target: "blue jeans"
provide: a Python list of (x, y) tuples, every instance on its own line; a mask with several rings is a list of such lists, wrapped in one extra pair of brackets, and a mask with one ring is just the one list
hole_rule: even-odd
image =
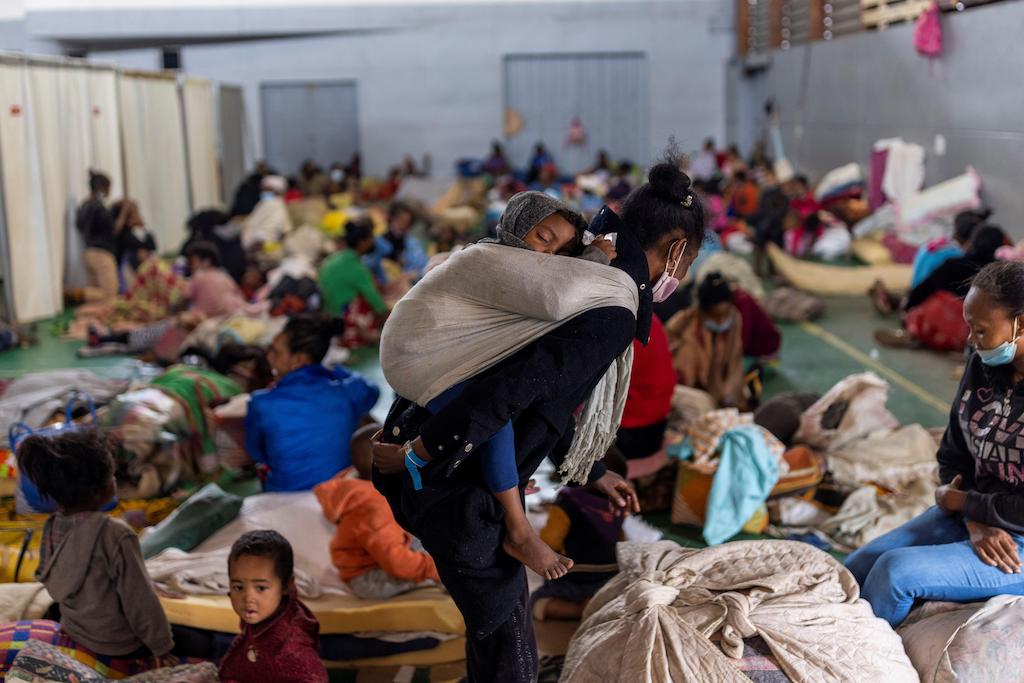
[[(519, 480), (515, 449), (514, 430), (510, 420), (496, 434), (478, 448), (476, 454), (480, 461), (485, 482), (492, 493), (498, 493), (518, 486)], [(435, 414), (460, 395), (464, 387), (464, 382), (450, 388), (429, 402), (425, 408)]]
[[(981, 561), (975, 552), (962, 516), (949, 516), (935, 506), (921, 515), (866, 545), (849, 556), (845, 564), (860, 584), (862, 596), (870, 603), (875, 614), (895, 627), (905, 620), (917, 600), (947, 601), (964, 603), (984, 600), (1000, 594), (1024, 595), (1024, 575), (1006, 573)], [(1024, 557), (1024, 536), (1012, 534), (1019, 551)]]

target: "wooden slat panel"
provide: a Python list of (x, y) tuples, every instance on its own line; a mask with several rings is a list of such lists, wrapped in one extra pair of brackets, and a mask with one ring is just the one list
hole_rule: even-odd
[[(931, 0), (904, 0), (900, 1), (888, 0), (863, 0), (861, 17), (862, 23), (865, 27), (872, 28), (907, 21), (913, 21), (927, 8), (931, 5)], [(866, 2), (877, 3), (870, 7), (864, 7)]]

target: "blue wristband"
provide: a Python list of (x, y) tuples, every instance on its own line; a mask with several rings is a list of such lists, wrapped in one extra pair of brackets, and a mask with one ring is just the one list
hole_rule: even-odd
[(410, 445), (405, 457), (405, 464), (413, 483), (414, 490), (418, 491), (422, 489), (422, 481), (419, 469), (426, 466), (427, 462), (418, 457)]

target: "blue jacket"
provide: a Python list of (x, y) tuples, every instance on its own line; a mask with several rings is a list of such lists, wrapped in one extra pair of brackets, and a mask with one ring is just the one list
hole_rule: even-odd
[(362, 418), (373, 408), (379, 397), (379, 389), (358, 375), (340, 366), (330, 370), (320, 365), (310, 365), (292, 372), (281, 379), (274, 388), (254, 393), (245, 419), (246, 449), (254, 461), (265, 464), (271, 469), (264, 486), (266, 491), (303, 491), (329, 479), (351, 464), (350, 441)]
[[(402, 259), (404, 272), (414, 273), (417, 279), (421, 277), (429, 261), (427, 254), (420, 242), (411, 235), (407, 235), (404, 240), (405, 245)], [(391, 257), (394, 249), (390, 242), (383, 236), (378, 236), (375, 240), (375, 246), (374, 251), (364, 256), (364, 262), (379, 282), (385, 284), (388, 280), (381, 261)]]

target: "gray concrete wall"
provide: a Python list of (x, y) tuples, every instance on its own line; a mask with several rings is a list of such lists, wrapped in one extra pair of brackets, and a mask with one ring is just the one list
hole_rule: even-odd
[[(896, 136), (924, 145), (928, 151), (926, 185), (961, 174), (967, 164), (973, 165), (983, 177), (985, 197), (995, 211), (995, 218), (1016, 238), (1024, 238), (1024, 193), (1021, 189), (1020, 159), (1024, 158), (1024, 97), (1020, 86), (1024, 65), (1024, 2), (1005, 2), (943, 17), (945, 55), (933, 64), (918, 55), (912, 45), (912, 26), (897, 26), (880, 33), (867, 33), (774, 53), (766, 92), (775, 98), (780, 112), (787, 152), (797, 167), (813, 177), (852, 160), (866, 165), (873, 141)], [(933, 152), (936, 135), (945, 136), (947, 149), (942, 157)]]
[(568, 52), (612, 52), (641, 51), (647, 54), (650, 83), (650, 151), (652, 159), (673, 134), (685, 148), (696, 147), (703, 135), (723, 135), (725, 91), (722, 77), (732, 41), (728, 20), (722, 20), (722, 0), (687, 0), (683, 2), (597, 4), (583, 8), (559, 3), (514, 7), (460, 7), (423, 13), (386, 31), (354, 35), (314, 37), (245, 44), (187, 47), (181, 56), (187, 71), (243, 85), (255, 129), (260, 131), (259, 84), (266, 81), (351, 79), (358, 82), (361, 143), (368, 170), (378, 174), (410, 152), (417, 157), (430, 152), (437, 173), (450, 173), (457, 157), (483, 155), (490, 140), (501, 136), (503, 111), (503, 56), (510, 54)]
[[(540, 3), (403, 6), (313, 7), (298, 9), (120, 10), (115, 17), (103, 12), (61, 11), (29, 13), (29, 33), (59, 38), (67, 44), (96, 43), (106, 59), (121, 60), (109, 43), (119, 40), (183, 36), (182, 65), (187, 72), (243, 86), (260, 154), (262, 143), (259, 91), (261, 82), (355, 79), (359, 90), (359, 125), (365, 165), (370, 172), (382, 173), (406, 154), (432, 154), (435, 172), (450, 175), (457, 157), (484, 155), (491, 139), (501, 137), (504, 104), (503, 57), (512, 54), (610, 52), (643, 52), (648, 56), (650, 158), (636, 160), (646, 164), (663, 148), (669, 136), (676, 136), (684, 149), (695, 149), (706, 135), (724, 136), (726, 90), (724, 72), (732, 47), (732, 3), (721, 0), (620, 0), (596, 2), (564, 0)], [(274, 34), (311, 33), (300, 37), (254, 39)], [(194, 39), (214, 41), (208, 44), (187, 44)]]
[(162, 55), (160, 50), (155, 48), (139, 48), (128, 50), (100, 51), (90, 52), (88, 58), (95, 61), (112, 63), (123, 69), (152, 71), (161, 69), (162, 63)]

